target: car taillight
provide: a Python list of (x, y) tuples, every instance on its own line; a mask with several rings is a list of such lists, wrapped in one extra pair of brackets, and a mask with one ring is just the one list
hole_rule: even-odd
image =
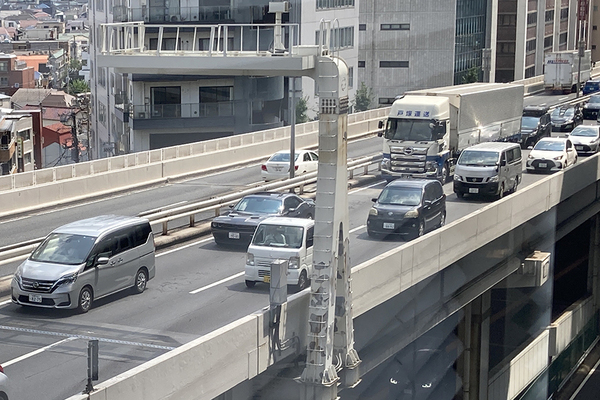
[(3, 373), (4, 373), (4, 371), (1, 365), (0, 366), (0, 372)]
[(266, 165), (262, 165), (261, 168), (262, 171), (267, 171), (267, 169)]
[(299, 170), (298, 169), (298, 165), (295, 165), (295, 171)]

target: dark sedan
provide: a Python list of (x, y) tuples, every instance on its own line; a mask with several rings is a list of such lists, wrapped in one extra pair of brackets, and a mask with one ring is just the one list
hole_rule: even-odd
[(585, 104), (583, 108), (583, 119), (597, 119), (600, 108), (600, 94), (594, 94), (590, 96), (588, 103)]
[(394, 180), (383, 189), (378, 198), (372, 200), (375, 202), (369, 213), (367, 224), (367, 234), (372, 237), (381, 237), (389, 235), (395, 235), (406, 236), (412, 239), (421, 236), (428, 231), (444, 225), (446, 216), (446, 198), (441, 183), (436, 180)]
[(583, 123), (583, 115), (579, 106), (577, 105), (569, 105), (555, 108), (552, 112), (551, 115), (552, 131), (571, 131), (577, 126)]
[(306, 218), (314, 218), (315, 206), (314, 200), (302, 198), (292, 193), (261, 192), (243, 197), (238, 203), (225, 213), (212, 220), (211, 229), (215, 242), (219, 244), (248, 245), (258, 224), (267, 217), (280, 216)]

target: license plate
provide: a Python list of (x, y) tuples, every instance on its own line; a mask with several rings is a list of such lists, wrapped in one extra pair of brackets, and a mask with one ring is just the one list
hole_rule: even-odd
[(394, 229), (394, 223), (383, 223), (383, 228), (386, 229)]
[(42, 297), (41, 295), (37, 295), (29, 294), (29, 301), (33, 303), (41, 303), (42, 301)]
[(229, 239), (240, 239), (240, 234), (237, 232), (229, 232)]
[(475, 193), (473, 194), (479, 193), (479, 188), (469, 188), (469, 193)]
[(538, 164), (540, 168), (545, 168), (547, 167), (547, 163), (540, 163)]
[(270, 275), (265, 275), (263, 278), (263, 282), (268, 283), (270, 283)]
[(582, 150), (583, 148), (583, 146), (577, 145), (575, 146), (576, 150)]
[(277, 171), (281, 171), (282, 169), (282, 167), (275, 167), (273, 168)]

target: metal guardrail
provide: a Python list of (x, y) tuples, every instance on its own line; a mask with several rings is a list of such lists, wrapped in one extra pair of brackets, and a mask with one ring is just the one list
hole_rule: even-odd
[[(317, 182), (317, 172), (312, 172), (292, 179), (281, 180), (259, 185), (253, 188), (193, 203), (166, 209), (160, 209), (138, 214), (138, 216), (148, 218), (152, 226), (161, 225), (162, 235), (168, 235), (169, 229), (169, 223), (182, 218), (189, 218), (189, 227), (194, 227), (196, 223), (196, 215), (205, 212), (213, 210), (218, 216), (222, 207), (238, 201), (243, 197), (250, 194), (266, 191), (280, 191), (298, 188), (302, 195), (305, 185)], [(6, 246), (0, 248), (0, 263), (4, 263), (23, 259), (39, 245), (44, 238), (39, 238), (20, 243)], [(348, 161), (348, 172), (351, 179), (354, 175), (354, 171), (363, 167), (365, 176), (370, 165), (378, 165), (382, 155), (375, 155)], [(170, 229), (178, 229), (183, 227), (179, 225)]]

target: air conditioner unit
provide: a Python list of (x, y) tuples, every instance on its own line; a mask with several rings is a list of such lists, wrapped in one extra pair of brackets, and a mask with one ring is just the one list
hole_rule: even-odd
[(550, 259), (551, 253), (538, 251), (533, 251), (521, 264), (516, 271), (507, 277), (500, 286), (510, 288), (533, 287), (540, 287), (548, 280), (550, 271)]
[(14, 87), (17, 88), (21, 87), (20, 86), (20, 85), (17, 81), (15, 84), (14, 82)]

